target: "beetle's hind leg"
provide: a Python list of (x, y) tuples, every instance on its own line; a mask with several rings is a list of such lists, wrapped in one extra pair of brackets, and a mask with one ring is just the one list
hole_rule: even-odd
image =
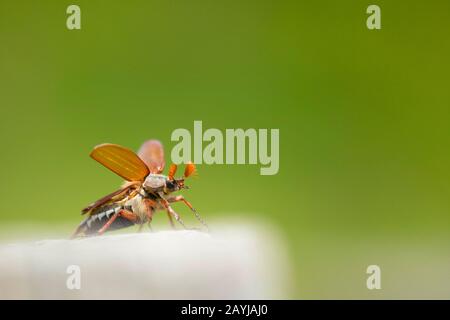
[(117, 218), (119, 216), (123, 217), (131, 222), (136, 223), (137, 220), (138, 222), (138, 216), (134, 213), (128, 210), (124, 209), (120, 209), (118, 212), (113, 215), (97, 233), (99, 234), (97, 235), (102, 235), (111, 225)]
[(117, 218), (120, 214), (120, 210), (119, 212), (115, 213), (105, 224), (97, 233), (100, 235), (102, 235), (111, 225)]

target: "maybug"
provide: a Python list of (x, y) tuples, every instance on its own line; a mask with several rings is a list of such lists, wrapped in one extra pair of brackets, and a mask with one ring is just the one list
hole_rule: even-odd
[(185, 179), (193, 175), (196, 171), (195, 165), (191, 163), (186, 164), (183, 177), (175, 178), (177, 165), (171, 163), (167, 176), (162, 174), (165, 165), (163, 145), (157, 140), (149, 140), (143, 144), (137, 154), (122, 146), (114, 144), (103, 144), (96, 146), (90, 154), (92, 158), (126, 180), (122, 188), (96, 201), (82, 210), (82, 214), (87, 214), (86, 218), (79, 224), (72, 237), (83, 235), (100, 235), (107, 231), (120, 229), (138, 224), (140, 230), (145, 223), (150, 224), (156, 210), (166, 210), (170, 223), (174, 227), (173, 218), (185, 227), (184, 223), (180, 217), (172, 208), (170, 204), (174, 202), (184, 202), (193, 212), (199, 221), (207, 228), (207, 226), (193, 207), (182, 195), (171, 195), (176, 191), (189, 188), (184, 184)]

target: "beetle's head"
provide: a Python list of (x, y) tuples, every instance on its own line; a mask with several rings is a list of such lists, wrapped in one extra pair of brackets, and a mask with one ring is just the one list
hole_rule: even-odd
[(169, 174), (168, 177), (166, 181), (166, 188), (167, 192), (172, 192), (183, 189), (189, 189), (189, 187), (185, 185), (185, 179), (195, 174), (196, 170), (195, 164), (189, 163), (186, 166), (183, 177), (178, 179), (176, 179), (173, 177), (176, 171), (177, 166), (173, 164), (169, 170)]
[(169, 180), (171, 179), (166, 180), (166, 192), (169, 193), (177, 191), (183, 189), (188, 189), (188, 188), (184, 183), (184, 179), (182, 178), (180, 179), (175, 179)]

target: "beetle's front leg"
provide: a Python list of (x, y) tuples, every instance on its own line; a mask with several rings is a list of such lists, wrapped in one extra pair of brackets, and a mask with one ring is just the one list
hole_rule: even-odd
[(178, 221), (186, 230), (186, 227), (180, 216), (172, 209), (168, 201), (165, 199), (161, 197), (161, 201), (160, 201), (163, 206), (164, 206), (167, 211), (169, 215), (169, 217), (173, 216), (177, 222)]
[(169, 203), (179, 202), (181, 201), (185, 203), (190, 209), (194, 214), (199, 221), (205, 226), (208, 231), (209, 229), (209, 227), (201, 217), (197, 211), (193, 207), (190, 202), (189, 202), (181, 195), (177, 195), (179, 196), (172, 197), (167, 199)]
[(172, 228), (175, 229), (175, 225), (171, 214), (169, 213), (171, 212), (167, 212), (167, 217), (168, 215), (169, 222)]

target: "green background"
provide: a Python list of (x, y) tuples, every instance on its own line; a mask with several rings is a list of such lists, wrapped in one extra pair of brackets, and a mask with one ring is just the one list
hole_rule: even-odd
[[(280, 172), (274, 176), (260, 176), (258, 165), (199, 165), (200, 179), (192, 181), (186, 195), (207, 220), (242, 218), (252, 221), (264, 220), (274, 225), (285, 241), (293, 269), (290, 298), (450, 298), (450, 154), (449, 143), (450, 1), (173, 1), (22, 1), (0, 0), (0, 90), (1, 152), (0, 165), (2, 208), (0, 212), (1, 232), (6, 233), (21, 225), (62, 227), (68, 234), (80, 220), (79, 210), (92, 201), (117, 188), (122, 180), (87, 157), (93, 146), (105, 142), (117, 143), (136, 149), (148, 138), (158, 138), (165, 144), (168, 156), (173, 144), (169, 138), (175, 128), (192, 129), (194, 120), (203, 120), (203, 128), (280, 128)], [(382, 29), (373, 31), (366, 29), (366, 7), (374, 2), (382, 8)], [(82, 30), (69, 31), (66, 27), (66, 7), (74, 2), (82, 10)], [(366, 289), (366, 267), (375, 263), (382, 268), (382, 290)], [(178, 209), (183, 216), (191, 216), (181, 205)]]

